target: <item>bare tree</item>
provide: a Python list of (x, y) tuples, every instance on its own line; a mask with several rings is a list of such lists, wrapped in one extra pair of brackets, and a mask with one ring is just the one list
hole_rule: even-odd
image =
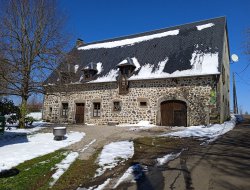
[[(0, 70), (0, 77), (6, 84), (4, 92), (8, 95), (15, 95), (21, 97), (21, 115), (19, 125), (22, 128), (26, 126), (24, 120), (27, 112), (27, 101), (32, 93), (43, 93), (42, 83), (57, 66), (59, 57), (63, 56), (64, 49), (66, 46), (66, 39), (62, 33), (62, 27), (64, 22), (64, 18), (61, 13), (59, 13), (56, 7), (56, 2), (52, 0), (11, 0), (7, 1), (2, 1), (2, 6), (0, 28), (0, 55), (4, 55), (0, 61), (1, 65)], [(3, 71), (8, 68), (8, 73)]]

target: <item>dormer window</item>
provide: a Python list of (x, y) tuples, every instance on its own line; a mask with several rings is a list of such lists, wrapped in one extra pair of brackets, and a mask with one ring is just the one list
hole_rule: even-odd
[(130, 77), (135, 69), (136, 68), (135, 64), (134, 64), (132, 59), (128, 57), (129, 58), (127, 58), (118, 64), (117, 66), (120, 70), (120, 74), (126, 76), (126, 77)]
[(97, 67), (96, 69), (96, 64), (92, 62), (90, 63), (85, 67), (82, 69), (84, 73), (84, 78), (85, 80), (89, 80), (93, 79), (98, 72)]
[(61, 78), (60, 76), (61, 80), (62, 85), (63, 84), (70, 83), (71, 79), (70, 73), (68, 72), (60, 72)]
[(128, 57), (117, 65), (117, 66), (120, 70), (120, 74), (118, 83), (119, 85), (119, 94), (127, 94), (129, 91), (129, 83), (128, 79), (133, 73), (136, 67), (132, 59)]

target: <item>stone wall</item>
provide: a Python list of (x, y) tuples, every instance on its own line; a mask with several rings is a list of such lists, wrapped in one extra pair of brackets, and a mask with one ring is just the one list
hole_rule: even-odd
[[(205, 76), (201, 77), (192, 77), (169, 79), (154, 80), (130, 81), (129, 93), (125, 95), (119, 95), (118, 86), (116, 82), (104, 83), (91, 83), (66, 85), (60, 90), (57, 86), (47, 87), (44, 103), (44, 111), (43, 115), (44, 119), (54, 122), (66, 122), (75, 123), (75, 115), (76, 103), (85, 103), (85, 115), (84, 117), (85, 123), (97, 124), (102, 125), (110, 122), (127, 123), (137, 123), (142, 120), (147, 120), (154, 124), (161, 125), (161, 119), (160, 106), (161, 102), (169, 100), (180, 100), (186, 102), (187, 106), (187, 125), (194, 125), (205, 124), (209, 123), (209, 116), (211, 108), (211, 92), (215, 86), (215, 76)], [(93, 117), (93, 102), (101, 102), (101, 117)], [(68, 117), (64, 118), (61, 115), (62, 103), (68, 103), (69, 107)], [(118, 100), (121, 104), (121, 111), (113, 111), (113, 102)], [(147, 102), (147, 106), (140, 106), (140, 101)]]

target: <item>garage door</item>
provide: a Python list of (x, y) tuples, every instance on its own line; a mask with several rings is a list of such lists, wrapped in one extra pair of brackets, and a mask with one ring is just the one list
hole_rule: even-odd
[(187, 126), (187, 107), (185, 102), (176, 100), (172, 100), (174, 101), (166, 101), (161, 103), (161, 125), (166, 126)]

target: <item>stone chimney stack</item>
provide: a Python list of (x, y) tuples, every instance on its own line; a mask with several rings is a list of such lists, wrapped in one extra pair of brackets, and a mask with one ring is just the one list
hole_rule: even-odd
[(84, 41), (82, 39), (78, 38), (76, 41), (76, 46), (77, 48), (83, 45), (84, 45)]

